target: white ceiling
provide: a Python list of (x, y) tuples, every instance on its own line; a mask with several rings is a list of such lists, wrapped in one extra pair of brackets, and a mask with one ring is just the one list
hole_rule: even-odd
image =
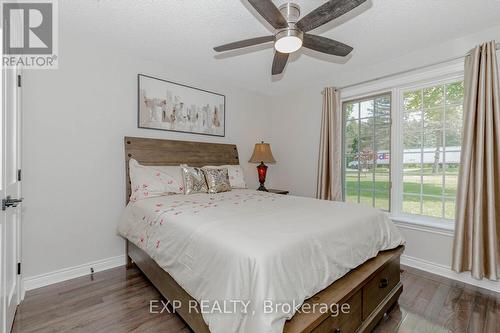
[[(244, 0), (65, 0), (60, 2), (62, 23), (61, 29), (75, 28), (98, 38), (110, 45), (139, 56), (212, 77), (219, 77), (232, 84), (271, 95), (293, 91), (310, 82), (332, 76), (338, 71), (376, 63), (448, 40), (486, 29), (499, 24), (500, 0), (369, 0), (359, 8), (334, 21), (312, 32), (338, 40), (354, 47), (352, 57), (343, 65), (338, 59), (302, 49), (293, 56), (281, 77), (272, 79), (270, 72), (273, 56), (272, 43), (259, 47), (250, 48), (227, 55), (219, 55), (211, 49), (217, 45), (248, 38), (272, 34), (272, 30)], [(303, 15), (326, 2), (325, 0), (293, 0), (301, 6)], [(287, 0), (273, 0), (278, 5)]]

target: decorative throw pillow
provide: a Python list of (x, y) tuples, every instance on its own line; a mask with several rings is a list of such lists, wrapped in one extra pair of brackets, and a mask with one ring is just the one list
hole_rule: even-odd
[(130, 200), (132, 202), (148, 198), (162, 196), (172, 194), (182, 194), (184, 190), (180, 176), (180, 167), (154, 166), (145, 166), (140, 164), (134, 159), (130, 159), (129, 164), (129, 168), (131, 184), (131, 192)]
[[(183, 185), (183, 180), (182, 171), (179, 165), (175, 165), (177, 166), (154, 166), (153, 168), (170, 175), (180, 184)], [(180, 190), (183, 194), (184, 190), (184, 189)]]
[(180, 166), (182, 170), (184, 183), (184, 194), (204, 193), (208, 193), (208, 189), (203, 170), (200, 168), (194, 167), (190, 167), (184, 164)]
[(228, 171), (229, 181), (231, 185), (231, 188), (243, 188), (243, 189), (247, 188), (247, 186), (244, 177), (243, 168), (239, 165), (224, 165), (220, 166), (207, 166), (203, 168), (210, 168), (214, 169), (221, 168), (226, 168)]
[(213, 168), (207, 167), (202, 168), (205, 175), (206, 180), (208, 185), (208, 193), (216, 193), (230, 191), (231, 189), (231, 185), (229, 180), (228, 169), (226, 168)]
[(223, 167), (228, 169), (229, 180), (232, 188), (241, 188), (246, 189), (247, 187), (244, 177), (244, 175), (243, 168), (239, 165), (224, 165)]

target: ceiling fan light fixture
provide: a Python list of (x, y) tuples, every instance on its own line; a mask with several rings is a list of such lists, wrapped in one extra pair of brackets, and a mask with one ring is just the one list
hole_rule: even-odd
[(300, 30), (294, 29), (287, 29), (281, 31), (276, 34), (276, 40), (274, 46), (277, 51), (281, 53), (291, 53), (295, 52), (301, 48), (303, 43), (303, 34)]

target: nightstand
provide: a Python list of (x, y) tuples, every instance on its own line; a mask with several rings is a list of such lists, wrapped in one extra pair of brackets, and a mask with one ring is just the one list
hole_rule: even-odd
[(286, 195), (290, 194), (289, 193), (289, 191), (287, 190), (270, 189), (269, 189), (268, 188), (268, 192), (271, 193)]

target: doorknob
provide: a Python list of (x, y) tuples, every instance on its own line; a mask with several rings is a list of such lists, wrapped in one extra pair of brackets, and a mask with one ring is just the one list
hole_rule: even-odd
[(23, 198), (17, 199), (12, 199), (11, 196), (8, 196), (4, 199), (2, 199), (2, 211), (6, 210), (6, 208), (11, 207), (17, 207), (17, 205), (23, 201)]

